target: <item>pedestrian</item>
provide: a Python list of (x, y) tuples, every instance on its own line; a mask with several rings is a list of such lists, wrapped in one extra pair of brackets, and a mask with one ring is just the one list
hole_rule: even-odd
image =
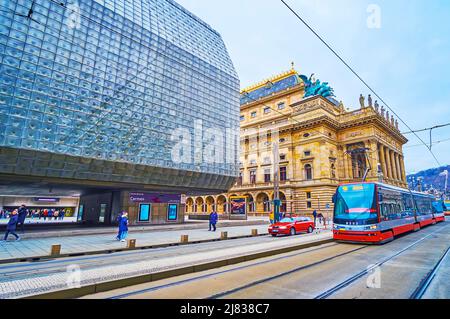
[(43, 214), (44, 221), (46, 221), (46, 220), (48, 216), (48, 209), (44, 209)]
[(324, 224), (324, 217), (322, 213), (320, 213), (318, 214), (319, 222), (322, 224)]
[(209, 230), (210, 232), (212, 227), (213, 229), (214, 233), (216, 230), (216, 226), (218, 219), (218, 215), (214, 210), (210, 215), (210, 221)]
[(116, 219), (116, 221), (118, 225), (118, 233), (115, 239), (119, 241), (121, 240), (121, 223), (122, 217), (124, 213), (124, 211), (123, 211), (119, 213)]
[(317, 212), (315, 209), (313, 212), (314, 221), (314, 225), (316, 225), (317, 213)]
[(18, 210), (18, 225), (16, 226), (20, 226), (21, 232), (24, 233), (24, 225), (26, 218), (28, 214), (28, 210), (24, 204), (22, 204)]
[(274, 223), (275, 218), (274, 217), (274, 211), (271, 211), (269, 216), (270, 220), (270, 224), (273, 225)]
[(54, 220), (58, 220), (59, 214), (60, 214), (59, 210), (55, 210), (54, 213)]
[(10, 220), (9, 221), (6, 228), (6, 232), (4, 237), (4, 241), (7, 241), (9, 234), (11, 234), (16, 237), (16, 241), (20, 241), (20, 236), (17, 235), (16, 232), (18, 222), (19, 218), (18, 213), (18, 209), (14, 210), (10, 216)]
[(65, 216), (66, 212), (65, 210), (61, 210), (60, 213), (60, 220), (63, 221)]
[(121, 242), (125, 242), (126, 239), (128, 235), (128, 214), (127, 212), (123, 212), (122, 217), (120, 223), (119, 229), (121, 233), (120, 238)]

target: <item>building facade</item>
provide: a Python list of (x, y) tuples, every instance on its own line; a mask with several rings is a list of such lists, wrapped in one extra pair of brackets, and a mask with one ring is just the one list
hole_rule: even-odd
[[(38, 181), (42, 185), (71, 185), (96, 188), (102, 186), (121, 190), (140, 191), (145, 190), (183, 194), (207, 192), (218, 193), (228, 190), (233, 184), (238, 174), (238, 140), (231, 138), (204, 141), (202, 132), (222, 130), (238, 131), (239, 125), (239, 80), (220, 34), (204, 22), (172, 0), (101, 0), (37, 1), (1, 0), (0, 5), (0, 186), (2, 195), (7, 193), (6, 181), (22, 181), (26, 186)], [(204, 161), (198, 152), (206, 143), (220, 150), (227, 162)], [(174, 159), (174, 151), (180, 139), (179, 134), (192, 141), (188, 149), (184, 148), (183, 160)]]
[[(226, 194), (187, 198), (187, 213), (205, 213), (215, 209), (221, 214), (227, 213), (229, 198), (234, 195), (247, 197), (247, 210), (249, 214), (268, 214), (272, 208), (274, 189), (274, 163), (279, 162), (280, 198), (282, 202), (282, 211), (309, 214), (316, 210), (331, 214), (333, 207), (332, 198), (337, 186), (341, 183), (360, 181), (367, 175), (367, 181), (377, 181), (382, 180), (386, 183), (402, 187), (407, 187), (402, 147), (408, 141), (398, 130), (398, 123), (376, 104), (362, 107), (354, 111), (350, 111), (331, 97), (324, 97), (320, 95), (305, 97), (306, 85), (298, 73), (294, 69), (264, 81), (242, 91), (241, 100), (241, 158), (240, 177), (232, 189)], [(278, 156), (273, 153), (273, 143), (278, 143)], [(274, 155), (279, 157), (276, 162)]]

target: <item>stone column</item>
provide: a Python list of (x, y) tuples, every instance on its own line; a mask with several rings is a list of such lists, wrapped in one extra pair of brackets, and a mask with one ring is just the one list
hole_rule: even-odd
[(385, 179), (388, 178), (386, 162), (385, 149), (384, 145), (380, 144), (380, 161), (383, 173), (383, 176)]
[(371, 166), (372, 170), (371, 174), (375, 179), (378, 175), (377, 172), (378, 166), (378, 162), (380, 162), (378, 148), (378, 144), (376, 140), (372, 140), (371, 142), (370, 140), (370, 146), (372, 154), (373, 155), (369, 156), (369, 160), (371, 161)]
[(402, 176), (399, 160), (398, 154), (399, 153), (395, 152), (395, 156), (397, 171), (397, 176), (399, 181), (402, 181)]
[(400, 169), (402, 173), (402, 182), (407, 183), (406, 178), (406, 171), (404, 163), (404, 157), (401, 155), (399, 155)]
[(344, 178), (349, 179), (350, 177), (350, 173), (348, 167), (348, 156), (345, 152), (345, 148), (342, 156), (344, 169)]
[(394, 180), (398, 180), (396, 164), (395, 163), (395, 153), (394, 151), (390, 151), (391, 165), (392, 171), (392, 175)]
[(386, 170), (387, 174), (386, 175), (388, 179), (392, 179), (392, 173), (390, 160), (389, 153), (389, 149), (386, 147), (384, 147), (385, 158), (386, 166)]
[(347, 161), (348, 178), (351, 179), (353, 179), (354, 178), (353, 173), (353, 166), (352, 159), (351, 155), (346, 154), (345, 156)]

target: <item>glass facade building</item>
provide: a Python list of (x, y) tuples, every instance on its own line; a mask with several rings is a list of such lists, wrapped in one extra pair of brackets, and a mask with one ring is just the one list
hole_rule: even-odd
[[(159, 184), (166, 169), (177, 172), (177, 182), (195, 187), (202, 174), (207, 174), (211, 183), (218, 183), (221, 189), (230, 187), (238, 173), (238, 139), (226, 135), (226, 131), (239, 133), (239, 80), (221, 36), (208, 25), (172, 0), (0, 0), (0, 147), (63, 155), (67, 158), (85, 158), (103, 162), (118, 162), (140, 167), (148, 176), (136, 174), (127, 178), (128, 182)], [(191, 145), (181, 161), (173, 161), (173, 151), (180, 139), (173, 136), (176, 131), (187, 133)], [(224, 160), (219, 162), (195, 161), (198, 151), (202, 152), (205, 143), (214, 144)], [(195, 126), (202, 128), (201, 132), (221, 130), (225, 139), (198, 139)], [(78, 178), (77, 172), (63, 164), (56, 176)], [(101, 180), (117, 180), (106, 175), (118, 175), (112, 169), (95, 177)], [(144, 167), (159, 168), (160, 177), (152, 179), (152, 173)], [(31, 170), (30, 174), (42, 174)]]

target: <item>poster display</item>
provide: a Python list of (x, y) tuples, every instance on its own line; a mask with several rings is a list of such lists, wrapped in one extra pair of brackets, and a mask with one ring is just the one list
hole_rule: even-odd
[(237, 197), (230, 197), (230, 205), (231, 203), (230, 210), (230, 215), (233, 216), (246, 216), (247, 212), (247, 207), (246, 203), (247, 199), (246, 197), (239, 197), (235, 196)]

